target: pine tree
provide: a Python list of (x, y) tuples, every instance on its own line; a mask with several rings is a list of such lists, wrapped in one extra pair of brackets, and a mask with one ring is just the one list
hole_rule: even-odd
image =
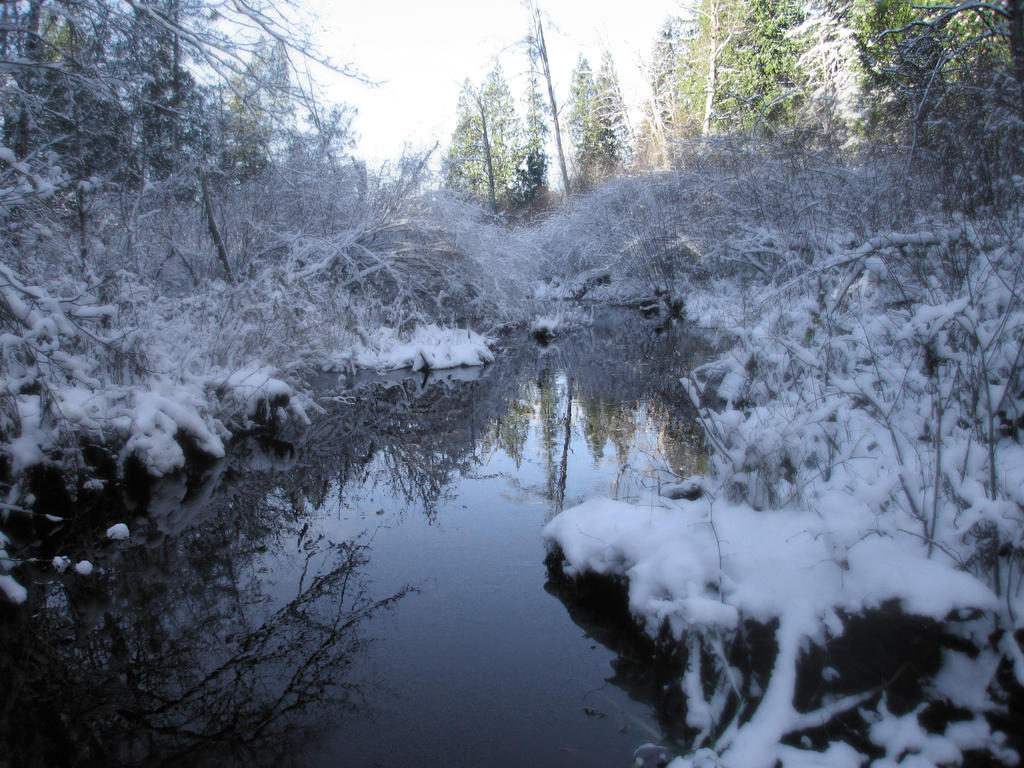
[(458, 120), (449, 149), (443, 162), (444, 183), (448, 188), (460, 191), (479, 202), (488, 204), (494, 212), (510, 208), (514, 199), (520, 161), (523, 156), (522, 128), (516, 115), (511, 93), (498, 64), (478, 89), (468, 79), (464, 84), (458, 104)]
[(801, 116), (801, 126), (818, 131), (830, 141), (842, 142), (850, 130), (860, 119), (863, 75), (856, 37), (854, 9), (857, 0), (815, 0), (804, 8), (804, 20), (796, 31), (801, 50), (798, 63), (804, 77), (803, 88), (807, 97), (807, 103)]
[(659, 29), (652, 51), (651, 62), (645, 66), (645, 74), (650, 87), (650, 98), (644, 106), (644, 116), (638, 139), (638, 153), (644, 166), (654, 168), (664, 167), (669, 161), (669, 140), (677, 133), (682, 111), (681, 103), (682, 95), (680, 85), (682, 64), (691, 39), (695, 33), (695, 24), (685, 22), (681, 17), (673, 16), (665, 20)]
[(595, 81), (597, 93), (596, 111), (598, 120), (606, 133), (607, 155), (617, 166), (629, 162), (632, 150), (632, 133), (618, 76), (610, 51), (604, 51)]
[(726, 51), (740, 32), (743, 19), (744, 3), (739, 0), (704, 0), (690, 9), (689, 15), (682, 20), (681, 35), (678, 44), (680, 51), (678, 86), (674, 119), (676, 135), (710, 135), (719, 116), (718, 108), (723, 99), (723, 61)]
[(790, 124), (795, 118), (803, 81), (798, 64), (800, 44), (793, 32), (803, 20), (798, 0), (701, 0), (689, 17), (693, 31), (685, 40), (679, 79), (677, 130), (685, 133), (707, 135), (717, 131), (741, 131), (759, 127)]
[(791, 124), (799, 107), (802, 79), (798, 66), (799, 42), (791, 32), (804, 20), (797, 0), (748, 0), (740, 31), (724, 49), (721, 72), (722, 97), (714, 109), (723, 114), (734, 130), (764, 129)]
[(527, 108), (525, 124), (525, 139), (522, 158), (517, 168), (516, 182), (511, 197), (512, 204), (516, 207), (527, 207), (541, 194), (547, 189), (547, 173), (548, 159), (545, 147), (549, 131), (544, 116), (545, 108), (536, 73), (531, 70), (527, 94)]
[(597, 79), (587, 59), (580, 55), (573, 73), (570, 102), (571, 108), (569, 120), (570, 135), (574, 146), (575, 186), (578, 192), (611, 175), (625, 159), (627, 128), (622, 99), (610, 57), (606, 53)]
[(162, 180), (183, 167), (193, 167), (200, 162), (209, 127), (204, 111), (204, 93), (186, 67), (180, 31), (173, 25), (180, 24), (183, 0), (162, 0), (153, 4), (172, 22), (169, 28), (151, 27), (140, 11), (136, 11), (124, 45), (130, 68), (139, 74), (130, 81), (136, 84), (129, 97), (136, 144), (133, 148), (134, 174), (138, 180)]
[(26, 30), (23, 44), (11, 43), (22, 54), (16, 62), (6, 62), (17, 74), (9, 81), (5, 80), (3, 106), (3, 142), (22, 157), (42, 147), (60, 154), (63, 168), (79, 179), (105, 173), (117, 167), (121, 153), (118, 144), (125, 134), (125, 116), (117, 89), (116, 78), (122, 75), (118, 62), (106, 53), (117, 43), (110, 29), (102, 25), (84, 25), (75, 15), (60, 13), (41, 2), (31, 2), (29, 8), (28, 25), (35, 25), (31, 32)]
[(257, 47), (243, 74), (232, 79), (223, 107), (221, 169), (241, 182), (254, 177), (270, 165), (286, 126), (292, 118), (294, 105), (291, 99), (289, 64), (285, 47), (279, 42), (262, 41)]

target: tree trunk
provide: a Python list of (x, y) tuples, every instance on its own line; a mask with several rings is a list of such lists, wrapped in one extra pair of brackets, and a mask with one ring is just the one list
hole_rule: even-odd
[(213, 205), (209, 191), (205, 169), (200, 166), (198, 172), (206, 217), (209, 231), (214, 242), (219, 260), (224, 268), (228, 282), (234, 284), (233, 274), (231, 269), (227, 251), (215, 219)]
[(539, 9), (534, 7), (535, 21), (535, 32), (533, 44), (535, 50), (541, 61), (543, 73), (546, 82), (555, 140), (563, 186), (564, 194), (568, 195), (570, 190), (569, 180), (563, 147), (559, 122), (558, 111), (555, 98), (547, 51)]
[(706, 91), (701, 133), (705, 137), (709, 136), (711, 131), (711, 122), (718, 81), (718, 60), (720, 53), (720, 45), (721, 23), (720, 6), (718, 0), (712, 0), (709, 20), (711, 36), (709, 50), (708, 70), (706, 78)]
[(487, 123), (486, 111), (482, 100), (478, 96), (477, 103), (480, 114), (482, 127), (482, 134), (487, 172), (487, 176), (489, 192), (489, 201), (492, 212), (496, 213), (498, 209), (497, 206), (494, 175), (493, 165)]
[(18, 159), (22, 159), (29, 154), (31, 147), (30, 139), (32, 119), (27, 105), (35, 88), (35, 83), (39, 74), (37, 68), (42, 56), (42, 47), (39, 33), (42, 15), (43, 0), (32, 0), (29, 7), (27, 23), (24, 40), (24, 56), (28, 65), (15, 77), (19, 86), (29, 98), (22, 98), (22, 103), (12, 136), (8, 139)]

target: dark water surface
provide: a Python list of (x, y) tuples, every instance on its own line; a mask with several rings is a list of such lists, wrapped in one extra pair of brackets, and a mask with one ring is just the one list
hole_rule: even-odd
[[(546, 568), (541, 528), (560, 509), (595, 494), (642, 499), (671, 477), (702, 473), (704, 458), (677, 380), (704, 345), (680, 329), (658, 332), (646, 322), (625, 314), (606, 316), (544, 348), (516, 337), (492, 367), (432, 376), (363, 377), (357, 382), (324, 381), (314, 426), (295, 441), (238, 443), (224, 461), (205, 471), (161, 484), (131, 509), (92, 511), (95, 529), (124, 520), (133, 531), (130, 540), (85, 553), (99, 568), (89, 579), (40, 569), (31, 587), (30, 608), (4, 624), (5, 661), (13, 680), (5, 707), (7, 744), (0, 765), (171, 764), (357, 766), (627, 766), (637, 745), (662, 738), (667, 715), (659, 703), (659, 673), (615, 634), (621, 610), (596, 618), (562, 602)], [(59, 534), (47, 545), (56, 553), (74, 542)]]

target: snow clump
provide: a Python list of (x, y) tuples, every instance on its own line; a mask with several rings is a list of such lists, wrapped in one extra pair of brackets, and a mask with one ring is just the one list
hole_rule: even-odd
[(128, 539), (130, 534), (128, 526), (123, 523), (118, 523), (109, 527), (106, 532), (106, 537), (111, 540), (115, 540), (115, 541)]
[(388, 371), (407, 368), (413, 371), (430, 371), (464, 367), (482, 366), (494, 361), (494, 355), (490, 348), (490, 340), (471, 330), (444, 328), (432, 324), (418, 326), (407, 340), (402, 340), (396, 330), (385, 327), (380, 329), (372, 341), (355, 352), (354, 359), (356, 367)]

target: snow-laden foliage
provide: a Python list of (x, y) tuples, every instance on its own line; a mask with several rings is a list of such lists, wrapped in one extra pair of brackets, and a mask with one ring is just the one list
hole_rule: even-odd
[[(566, 284), (565, 276), (601, 269), (609, 274), (611, 285), (587, 296), (632, 304), (653, 297), (681, 306), (689, 299), (697, 303), (690, 317), (701, 320), (701, 295), (721, 279), (750, 288), (740, 295), (747, 300), (764, 285), (779, 285), (804, 273), (822, 257), (893, 228), (908, 211), (907, 198), (917, 192), (909, 188), (899, 158), (877, 151), (870, 155), (840, 156), (808, 153), (787, 145), (768, 145), (735, 139), (716, 139), (681, 147), (678, 170), (619, 178), (574, 201), (562, 215), (549, 218), (536, 234), (548, 257), (543, 277), (560, 285), (561, 294), (572, 297), (576, 286)], [(733, 312), (754, 311), (752, 306), (736, 306)]]
[(809, 280), (815, 294), (805, 299), (807, 284), (766, 300), (763, 322), (741, 331), (732, 353), (695, 371), (689, 385), (714, 449), (713, 462), (730, 498), (761, 508), (818, 504), (837, 495), (871, 499), (879, 521), (886, 521), (989, 580), (997, 593), (1006, 595), (1009, 622), (1019, 626), (1024, 489), (1024, 375), (1024, 306), (1021, 295), (1023, 230), (997, 220), (879, 236), (823, 264)]
[[(492, 353), (474, 328), (485, 331), (527, 315), (527, 294), (509, 231), (476, 208), (448, 196), (422, 194), (426, 156), (406, 157), (393, 169), (371, 176), (361, 166), (301, 156), (242, 183), (208, 171), (148, 184), (134, 195), (121, 186), (99, 184), (62, 190), (46, 186), (44, 171), (14, 164), (13, 169), (33, 173), (23, 208), (6, 207), (0, 273), (0, 479), (5, 497), (4, 515), (39, 516), (26, 473), (36, 466), (51, 466), (74, 493), (103, 485), (81, 450), (90, 445), (112, 453), (119, 474), (134, 462), (152, 477), (183, 470), (190, 455), (219, 458), (229, 437), (254, 426), (302, 426), (308, 422), (301, 377), (320, 368), (387, 367), (427, 360), (430, 367), (487, 363)], [(386, 357), (398, 342), (416, 344), (421, 357), (403, 362)], [(381, 328), (393, 333), (391, 348), (384, 350)], [(0, 570), (6, 572), (19, 561), (11, 557)]]
[[(907, 176), (897, 157), (826, 158), (779, 147), (756, 155), (736, 146), (718, 155), (695, 153), (681, 171), (626, 180), (580, 201), (567, 218), (546, 225), (549, 237), (568, 236), (585, 244), (570, 257), (609, 271), (611, 295), (627, 295), (629, 278), (647, 275), (625, 265), (641, 209), (653, 199), (674, 201), (672, 217), (653, 216), (663, 229), (646, 228), (648, 239), (683, 241), (695, 256), (671, 262), (690, 317), (731, 333), (729, 350), (696, 368), (684, 381), (711, 450), (703, 497), (691, 503), (661, 499), (638, 506), (595, 499), (554, 519), (544, 534), (559, 546), (568, 575), (600, 573), (626, 580), (632, 610), (652, 635), (683, 646), (687, 725), (696, 736), (676, 766), (861, 765), (864, 755), (837, 738), (853, 719), (885, 757), (874, 764), (958, 764), (970, 750), (1009, 766), (1019, 759), (987, 714), (1005, 708), (1004, 685), (1024, 685), (1024, 655), (1015, 636), (1024, 625), (1024, 259), (1024, 214), (1019, 195), (1004, 194), (1006, 180), (993, 180), (993, 206), (939, 192), (946, 174)], [(866, 611), (890, 610), (894, 603), (902, 613), (945, 623), (965, 648), (945, 650), (927, 695), (940, 709), (951, 705), (980, 715), (933, 720), (927, 701), (912, 712), (890, 709), (877, 688), (855, 690), (827, 671), (809, 700), (806, 659), (828, 652), (852, 620)], [(735, 664), (751, 625), (766, 626), (774, 637), (774, 657), (763, 677), (743, 677)], [(605, 202), (613, 206), (599, 234), (588, 240), (586, 231), (599, 229)], [(844, 725), (831, 732), (819, 729), (839, 717)]]
[(372, 340), (372, 345), (357, 351), (354, 357), (355, 366), (385, 371), (408, 368), (414, 371), (432, 371), (463, 367), (476, 367), (492, 362), (494, 358), (487, 339), (472, 331), (440, 328), (435, 325), (417, 327), (407, 340), (400, 339), (392, 328), (380, 328)]

